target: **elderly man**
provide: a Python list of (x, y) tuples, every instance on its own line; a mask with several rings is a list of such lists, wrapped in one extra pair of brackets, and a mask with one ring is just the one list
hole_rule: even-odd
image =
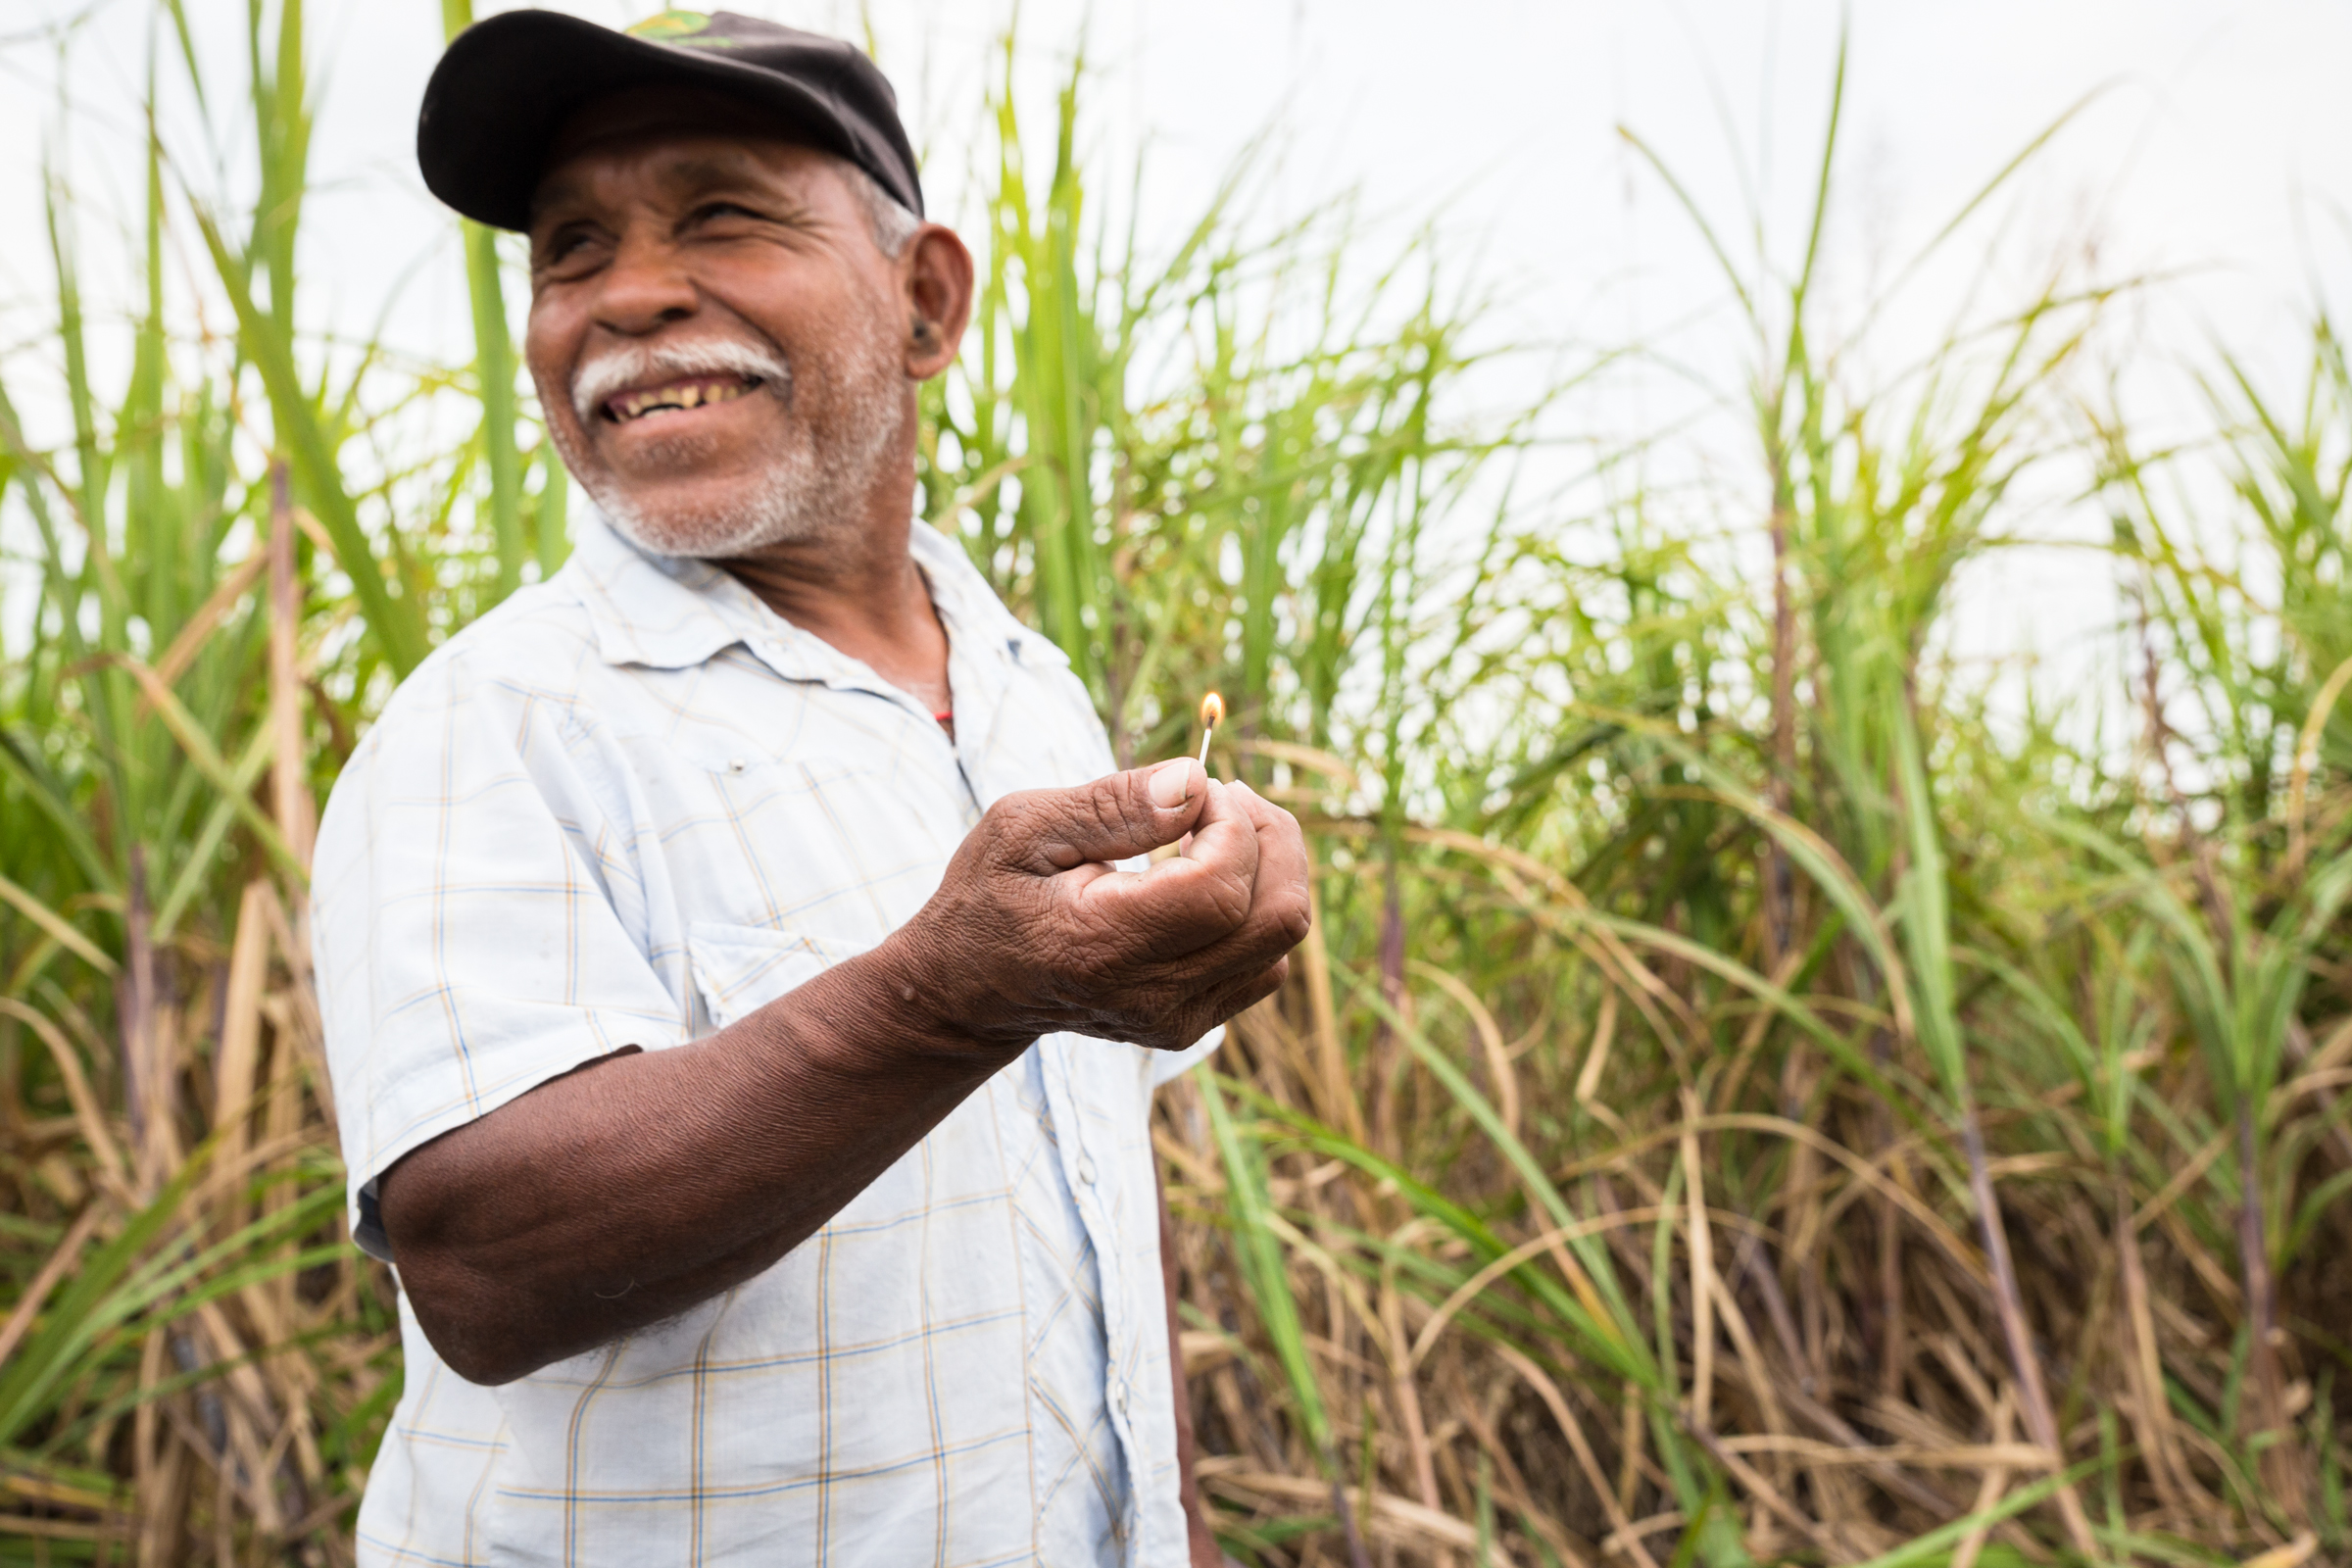
[[(627, 33), (526, 11), (486, 21), (454, 42), (425, 93), (418, 151), (429, 187), (464, 214), (530, 236), (528, 360), (558, 450), (596, 505), (567, 566), (453, 639), (402, 686), (341, 778), (321, 827), (316, 878), (317, 959), (359, 1238), (398, 1268), (407, 1380), (360, 1514), (360, 1560), (378, 1564), (1199, 1563), (1217, 1559), (1194, 1495), (1148, 1102), (1224, 1017), (1275, 990), (1307, 919), (1303, 845), (1287, 814), (1186, 759), (1121, 774), (1062, 656), (1006, 612), (952, 540), (912, 523), (917, 384), (953, 362), (971, 303), (972, 261), (950, 229), (925, 221), (914, 164), (886, 81), (848, 45), (729, 15), (667, 14)], [(1113, 865), (1187, 840), (1142, 871)]]

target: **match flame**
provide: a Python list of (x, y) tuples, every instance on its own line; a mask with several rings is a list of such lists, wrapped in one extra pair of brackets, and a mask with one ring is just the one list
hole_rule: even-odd
[(1200, 722), (1204, 728), (1212, 727), (1225, 717), (1225, 707), (1222, 697), (1212, 690), (1203, 697), (1200, 710)]

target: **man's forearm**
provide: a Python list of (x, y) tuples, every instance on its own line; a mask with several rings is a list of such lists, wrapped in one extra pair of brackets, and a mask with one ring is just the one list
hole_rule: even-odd
[[(1064, 791), (1027, 791), (998, 800), (959, 847), (925, 907), (872, 951), (839, 965), (705, 1042), (613, 1059), (555, 1080), (410, 1153), (379, 1178), (382, 1220), (421, 1327), (454, 1370), (478, 1382), (507, 1381), (678, 1312), (763, 1270), (815, 1231), (1038, 1035), (1060, 1028), (1169, 1050), (1280, 987), (1286, 955), (1305, 933), (1304, 856), (1295, 820), (1240, 786), (1219, 787), (1187, 758)], [(1110, 864), (1190, 834), (1189, 855), (1124, 875)]]
[(502, 1383), (683, 1310), (762, 1271), (821, 1226), (1018, 1051), (971, 1041), (911, 1005), (905, 957), (889, 943), (829, 971), (714, 1036), (683, 1047), (612, 1058), (551, 1082), (409, 1155), (384, 1175), (378, 1194), (395, 1259), (423, 1328), (451, 1366), (474, 1382)]

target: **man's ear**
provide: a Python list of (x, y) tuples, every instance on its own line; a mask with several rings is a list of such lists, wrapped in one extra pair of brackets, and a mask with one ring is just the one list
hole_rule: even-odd
[(910, 378), (923, 381), (942, 372), (956, 358), (970, 315), (975, 268), (969, 252), (954, 231), (941, 224), (925, 223), (910, 239), (900, 264), (908, 314), (906, 368)]

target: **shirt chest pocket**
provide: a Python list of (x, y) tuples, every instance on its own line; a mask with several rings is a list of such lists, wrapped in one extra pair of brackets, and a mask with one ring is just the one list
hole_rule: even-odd
[(871, 948), (869, 941), (818, 936), (800, 931), (698, 919), (689, 925), (689, 960), (697, 994), (713, 1029), (727, 1027), (836, 964)]

